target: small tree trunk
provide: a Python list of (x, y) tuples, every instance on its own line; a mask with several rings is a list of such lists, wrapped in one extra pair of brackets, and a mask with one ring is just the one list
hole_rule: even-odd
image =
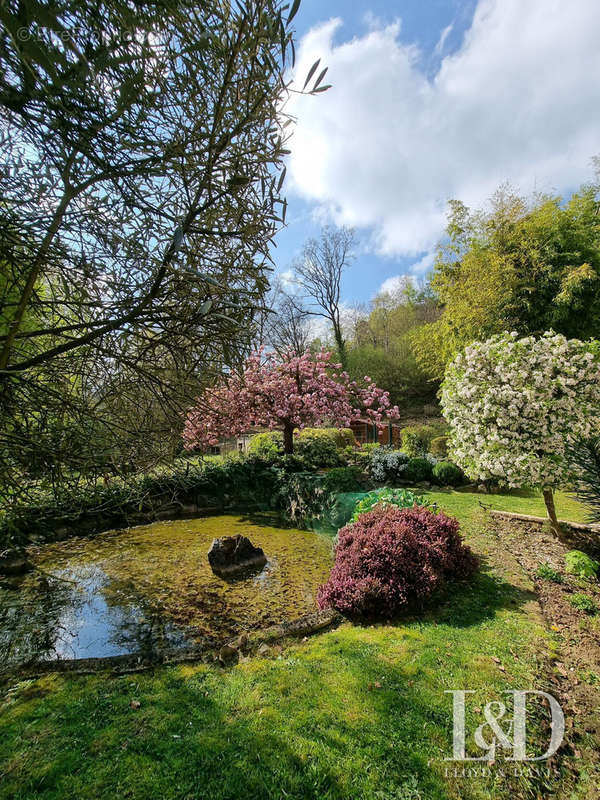
[(553, 490), (549, 488), (543, 488), (543, 495), (549, 518), (551, 528), (553, 533), (559, 540), (563, 540), (563, 532), (557, 518), (554, 501)]
[(293, 437), (293, 425), (287, 421), (284, 425), (283, 435), (284, 445), (284, 453), (289, 454), (293, 453), (294, 444)]
[(342, 370), (347, 370), (347, 358), (346, 343), (343, 337), (341, 327), (339, 324), (334, 322), (334, 337), (336, 344), (338, 352), (339, 360), (342, 366)]

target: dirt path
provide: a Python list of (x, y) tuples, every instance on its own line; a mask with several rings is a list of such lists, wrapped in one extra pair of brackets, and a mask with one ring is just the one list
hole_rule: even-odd
[[(572, 530), (567, 546), (553, 537), (547, 525), (529, 521), (501, 519), (487, 515), (486, 529), (497, 537), (500, 552), (509, 552), (512, 559), (516, 560), (534, 586), (545, 625), (551, 633), (556, 648), (547, 654), (551, 673), (549, 677), (565, 714), (567, 729), (565, 755), (572, 756), (568, 760), (574, 771), (578, 773), (578, 762), (589, 765), (600, 762), (600, 616), (591, 616), (573, 607), (570, 600), (574, 593), (581, 592), (592, 597), (600, 609), (600, 583), (596, 580), (582, 580), (565, 573), (564, 555), (571, 549), (582, 550), (597, 559), (600, 547), (600, 537)], [(547, 564), (561, 574), (562, 583), (538, 577), (537, 571), (541, 564)], [(586, 794), (587, 799), (600, 797), (600, 785), (596, 785), (596, 794)]]

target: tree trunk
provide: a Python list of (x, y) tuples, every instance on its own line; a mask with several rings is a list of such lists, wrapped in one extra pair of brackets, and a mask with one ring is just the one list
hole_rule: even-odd
[(347, 370), (347, 360), (346, 343), (343, 337), (340, 324), (335, 322), (334, 323), (334, 338), (337, 347), (339, 359), (343, 370)]
[(293, 439), (293, 425), (287, 421), (284, 425), (283, 435), (284, 443), (284, 453), (289, 454), (293, 453), (294, 442)]
[(561, 542), (564, 538), (563, 532), (557, 518), (554, 501), (553, 490), (549, 488), (543, 488), (543, 495), (548, 514), (548, 517), (550, 521), (550, 526), (553, 533)]

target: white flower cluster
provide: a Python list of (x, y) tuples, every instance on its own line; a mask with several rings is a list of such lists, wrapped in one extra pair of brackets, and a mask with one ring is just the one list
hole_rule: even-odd
[(409, 459), (408, 455), (401, 451), (381, 447), (374, 450), (371, 455), (369, 464), (371, 477), (376, 481), (381, 482), (399, 477), (404, 470)]
[(589, 344), (547, 331), (541, 338), (532, 337), (519, 338), (517, 333), (507, 333), (471, 345), (448, 366), (441, 392), (443, 414), (451, 426), (449, 455), (472, 479), (495, 479), (511, 487), (540, 487), (557, 488), (573, 479), (565, 455), (568, 447), (578, 438), (587, 436), (600, 425), (600, 365)]

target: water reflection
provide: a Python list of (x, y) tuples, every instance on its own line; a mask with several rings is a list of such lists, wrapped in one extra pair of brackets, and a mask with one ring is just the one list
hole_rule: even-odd
[(16, 589), (0, 589), (0, 660), (3, 665), (13, 665), (48, 659), (77, 659), (115, 656), (133, 653), (154, 654), (166, 648), (183, 647), (193, 642), (187, 630), (170, 622), (154, 609), (128, 601), (122, 605), (115, 605), (108, 590), (110, 579), (102, 569), (95, 565), (91, 566), (57, 570), (55, 575), (41, 578), (27, 586)]
[[(240, 517), (226, 516), (161, 523), (107, 534), (92, 540), (78, 539), (39, 548), (31, 553), (37, 569), (16, 582), (0, 585), (0, 665), (5, 668), (40, 660), (92, 658), (138, 653), (148, 657), (165, 649), (218, 644), (241, 631), (296, 617), (313, 609), (316, 587), (325, 580), (330, 567), (330, 542), (311, 532), (289, 530), (252, 522)], [(269, 561), (263, 570), (240, 581), (226, 581), (214, 576), (205, 557), (213, 537), (243, 532), (264, 549)]]

